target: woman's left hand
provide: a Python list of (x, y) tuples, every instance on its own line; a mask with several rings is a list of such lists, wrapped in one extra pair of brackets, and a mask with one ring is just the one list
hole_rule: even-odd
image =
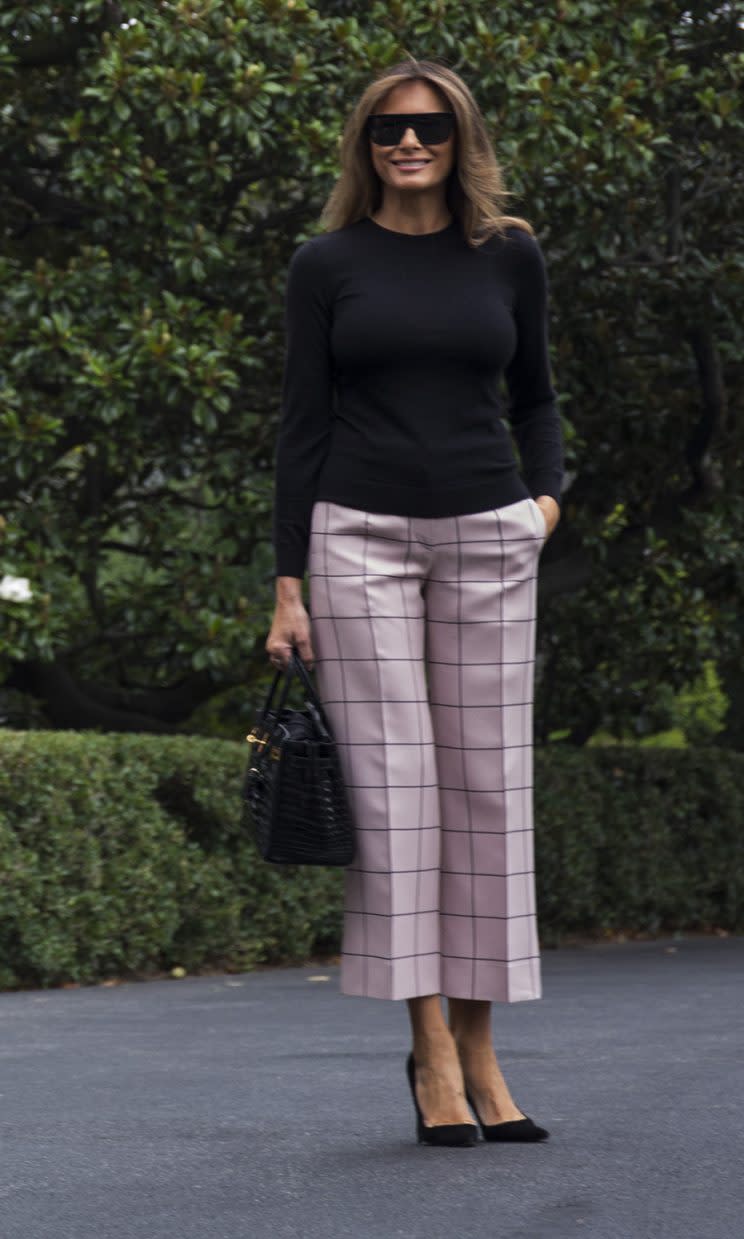
[(559, 521), (561, 513), (560, 506), (552, 496), (547, 495), (537, 496), (535, 501), (542, 511), (546, 525), (546, 541), (550, 537)]

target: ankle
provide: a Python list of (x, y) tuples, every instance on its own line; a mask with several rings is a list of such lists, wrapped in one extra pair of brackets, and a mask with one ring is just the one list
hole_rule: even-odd
[(455, 1041), (447, 1029), (430, 1032), (418, 1032), (413, 1041), (413, 1048), (414, 1058), (417, 1065), (437, 1065), (448, 1059), (456, 1057), (457, 1049)]
[(453, 1032), (453, 1036), (459, 1055), (466, 1057), (476, 1057), (480, 1055), (490, 1055), (493, 1051), (493, 1045), (491, 1039), (490, 1032), (485, 1033), (463, 1030), (458, 1032)]

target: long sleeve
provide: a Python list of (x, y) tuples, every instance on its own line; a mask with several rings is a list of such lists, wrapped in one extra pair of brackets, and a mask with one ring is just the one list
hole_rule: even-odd
[(288, 266), (285, 300), (285, 330), (286, 346), (281, 393), (281, 414), (276, 447), (273, 531), (276, 574), (302, 578), (305, 574), (311, 513), (317, 479), (327, 451), (333, 412), (333, 364), (330, 343), (331, 309), (318, 242), (322, 237), (303, 242), (295, 251)]
[(564, 462), (562, 431), (551, 375), (548, 340), (549, 336), (548, 307), (549, 285), (545, 262), (539, 242), (523, 230), (519, 230), (515, 268), (516, 294), (514, 312), (518, 336), (517, 349), (504, 371), (510, 398), (508, 413), (520, 453), (525, 483), (533, 497), (544, 494), (550, 495), (560, 504)]

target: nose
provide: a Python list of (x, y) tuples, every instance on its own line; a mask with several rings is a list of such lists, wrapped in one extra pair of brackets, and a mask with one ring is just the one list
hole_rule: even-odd
[(419, 146), (420, 144), (414, 128), (410, 125), (406, 130), (401, 139), (400, 144), (402, 146)]

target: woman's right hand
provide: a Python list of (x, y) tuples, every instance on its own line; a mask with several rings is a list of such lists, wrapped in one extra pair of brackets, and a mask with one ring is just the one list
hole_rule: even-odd
[(297, 647), (299, 655), (311, 671), (314, 666), (314, 655), (311, 642), (311, 620), (302, 600), (301, 589), (301, 581), (296, 578), (281, 578), (277, 579), (277, 600), (270, 630), (265, 647), (272, 663), (277, 667), (286, 667), (293, 645)]

